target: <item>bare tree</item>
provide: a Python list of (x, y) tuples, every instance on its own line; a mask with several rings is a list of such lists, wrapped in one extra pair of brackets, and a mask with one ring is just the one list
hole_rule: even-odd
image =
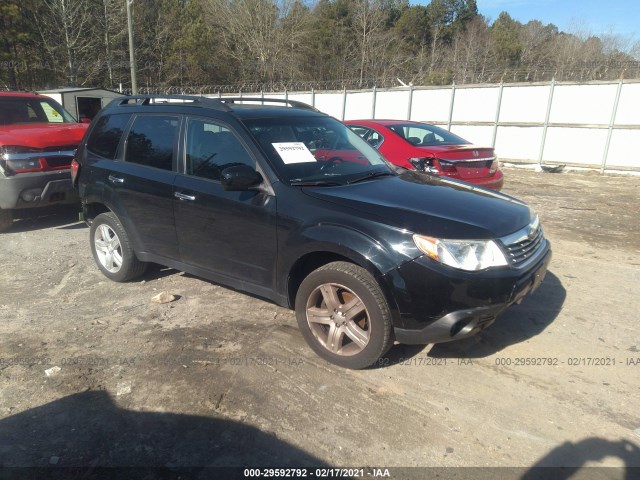
[(478, 83), (484, 81), (485, 72), (495, 62), (490, 36), (485, 19), (481, 17), (477, 17), (470, 21), (465, 30), (460, 32), (455, 38), (454, 43), (459, 51), (458, 60), (453, 66), (457, 83)]
[(205, 4), (209, 18), (220, 30), (227, 49), (231, 56), (243, 65), (247, 74), (255, 73), (262, 79), (269, 81), (276, 80), (277, 72), (283, 71), (283, 62), (291, 50), (305, 34), (307, 29), (307, 21), (301, 9), (293, 8), (296, 3), (292, 0), (208, 0)]
[(379, 0), (354, 0), (353, 5), (353, 27), (357, 35), (360, 61), (359, 76), (359, 86), (362, 86), (365, 73), (367, 66), (375, 62), (376, 56), (384, 53), (385, 49), (386, 37), (384, 30), (386, 15), (384, 8), (384, 4)]
[(79, 72), (84, 67), (83, 60), (88, 60), (88, 55), (95, 45), (95, 41), (91, 31), (93, 16), (91, 10), (92, 4), (91, 0), (42, 0), (42, 7), (34, 16), (44, 45), (49, 54), (55, 58), (62, 56), (65, 60), (65, 66), (64, 71), (70, 85), (77, 85)]
[(100, 31), (103, 43), (102, 44), (103, 53), (98, 56), (104, 58), (104, 65), (109, 86), (113, 87), (115, 84), (115, 65), (117, 62), (117, 58), (122, 57), (122, 51), (118, 47), (118, 43), (122, 41), (126, 34), (126, 24), (123, 20), (125, 17), (125, 0), (100, 0), (100, 7), (99, 15), (96, 15), (96, 21), (97, 27)]

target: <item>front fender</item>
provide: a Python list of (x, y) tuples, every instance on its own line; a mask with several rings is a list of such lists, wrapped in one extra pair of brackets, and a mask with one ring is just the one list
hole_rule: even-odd
[(370, 235), (349, 226), (334, 224), (320, 223), (308, 227), (294, 235), (290, 235), (281, 246), (279, 259), (284, 259), (278, 266), (279, 277), (278, 290), (283, 298), (287, 298), (290, 307), (292, 306), (294, 293), (290, 284), (291, 280), (297, 282), (302, 281), (298, 276), (300, 269), (317, 268), (327, 261), (334, 261), (330, 258), (345, 258), (366, 269), (377, 279), (392, 311), (393, 322), (396, 326), (399, 321), (398, 306), (382, 276), (402, 264), (419, 256), (412, 241), (413, 249), (406, 245), (408, 235), (398, 232), (396, 236), (391, 233), (380, 237), (383, 241), (376, 240)]
[(287, 249), (287, 264), (282, 265), (284, 271), (288, 272), (298, 259), (310, 253), (319, 252), (331, 253), (346, 257), (364, 267), (373, 267), (379, 274), (383, 274), (397, 266), (396, 255), (389, 251), (389, 248), (370, 236), (350, 226), (326, 224), (317, 224), (304, 229), (296, 239), (285, 244), (283, 248)]

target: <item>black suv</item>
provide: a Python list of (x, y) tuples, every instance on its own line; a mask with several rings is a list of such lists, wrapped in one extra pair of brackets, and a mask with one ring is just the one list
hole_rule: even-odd
[(460, 182), (394, 167), (347, 126), (303, 103), (285, 100), (140, 96), (114, 100), (93, 122), (80, 147), (72, 169), (90, 231), (90, 246), (99, 268), (110, 279), (124, 282), (143, 273), (147, 261), (158, 263), (270, 299), (281, 306), (294, 307), (301, 332), (313, 350), (327, 361), (349, 368), (363, 368), (376, 362), (394, 342), (420, 344), (444, 342), (467, 337), (490, 325), (501, 312), (541, 284), (552, 254), (535, 212), (522, 202), (495, 192)]

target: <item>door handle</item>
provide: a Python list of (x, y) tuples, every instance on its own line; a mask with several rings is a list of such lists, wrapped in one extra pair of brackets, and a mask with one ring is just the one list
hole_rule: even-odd
[(109, 175), (108, 180), (115, 184), (122, 184), (124, 183), (124, 179), (120, 177), (117, 177), (113, 175)]
[(174, 195), (177, 198), (181, 200), (186, 200), (193, 201), (197, 198), (195, 196), (189, 195), (184, 194), (179, 192), (175, 192)]

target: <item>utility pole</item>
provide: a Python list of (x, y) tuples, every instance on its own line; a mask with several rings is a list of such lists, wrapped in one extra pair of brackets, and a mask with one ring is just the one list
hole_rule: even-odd
[(130, 57), (130, 66), (132, 89), (132, 94), (135, 95), (138, 93), (137, 87), (136, 68), (135, 53), (135, 49), (133, 27), (133, 20), (131, 8), (134, 0), (125, 0), (126, 4), (128, 25), (129, 49)]

